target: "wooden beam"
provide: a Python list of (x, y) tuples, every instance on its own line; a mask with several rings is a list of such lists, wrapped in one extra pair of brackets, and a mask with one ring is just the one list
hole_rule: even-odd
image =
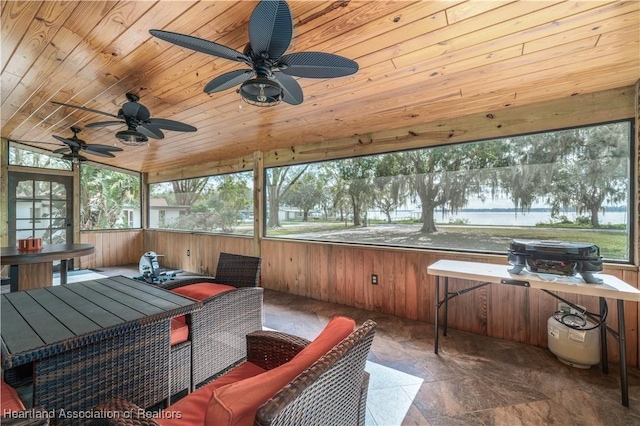
[(255, 151), (254, 156), (253, 185), (253, 199), (254, 235), (254, 256), (261, 257), (261, 241), (264, 229), (264, 222), (263, 218), (265, 213), (264, 208), (264, 160), (262, 151)]
[(265, 167), (270, 167), (318, 161), (394, 151), (513, 135), (603, 122), (634, 117), (634, 86), (565, 98), (553, 101), (537, 103), (520, 107), (507, 107), (500, 110), (488, 111), (478, 114), (422, 124), (416, 124), (395, 129), (315, 143), (288, 149), (279, 149), (265, 152), (264, 159)]

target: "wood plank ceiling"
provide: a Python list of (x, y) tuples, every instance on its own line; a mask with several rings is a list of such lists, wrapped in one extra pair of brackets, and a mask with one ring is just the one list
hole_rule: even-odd
[[(269, 109), (243, 104), (235, 88), (207, 96), (202, 87), (214, 77), (244, 65), (175, 46), (150, 36), (149, 29), (162, 29), (207, 39), (242, 51), (248, 40), (248, 21), (256, 3), (249, 1), (2, 1), (1, 22), (1, 136), (8, 139), (58, 143), (50, 135), (72, 136), (69, 127), (109, 119), (101, 115), (56, 105), (52, 101), (79, 105), (116, 114), (129, 91), (138, 95), (153, 117), (182, 121), (198, 128), (196, 133), (165, 132), (166, 137), (141, 147), (123, 146), (113, 137), (121, 127), (87, 128), (79, 135), (85, 142), (121, 146), (125, 151), (112, 160), (89, 156), (92, 160), (136, 171), (151, 172), (249, 155), (257, 150), (268, 151), (514, 106), (631, 85), (640, 77), (640, 2), (636, 1), (290, 1), (294, 22), (294, 38), (288, 52), (320, 51), (338, 54), (357, 61), (361, 69), (353, 76), (331, 79), (298, 78), (306, 99), (298, 106), (282, 103)], [(48, 150), (57, 149), (56, 145), (32, 144)]]

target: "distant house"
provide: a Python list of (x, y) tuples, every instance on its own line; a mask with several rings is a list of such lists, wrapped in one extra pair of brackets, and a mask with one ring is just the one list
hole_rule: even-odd
[[(295, 220), (302, 220), (304, 216), (304, 211), (297, 207), (293, 207), (286, 205), (280, 205), (278, 213), (280, 221)], [(322, 212), (318, 210), (314, 209), (308, 212), (308, 219), (318, 219), (322, 218)]]
[(186, 214), (189, 210), (189, 206), (183, 205), (169, 205), (166, 199), (160, 198), (151, 198), (149, 202), (149, 227), (156, 228), (165, 228), (167, 223), (170, 223), (179, 217)]

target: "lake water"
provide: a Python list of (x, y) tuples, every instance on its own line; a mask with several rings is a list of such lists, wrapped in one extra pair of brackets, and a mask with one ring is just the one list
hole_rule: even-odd
[[(436, 223), (448, 223), (457, 219), (466, 219), (470, 225), (493, 225), (516, 226), (534, 226), (538, 223), (543, 222), (549, 222), (551, 219), (550, 212), (540, 212), (518, 213), (517, 215), (513, 212), (472, 212), (459, 212), (453, 215), (446, 215), (443, 217), (440, 213), (436, 215)], [(609, 212), (599, 215), (600, 224), (624, 224), (628, 223), (627, 216), (627, 212)], [(575, 220), (576, 215), (572, 213), (566, 214), (568, 220)]]
[[(468, 225), (491, 225), (514, 226), (534, 226), (538, 223), (550, 222), (551, 218), (550, 211), (534, 211), (526, 213), (516, 213), (513, 211), (460, 211), (455, 214), (447, 214), (443, 216), (440, 212), (436, 212), (435, 222), (445, 224), (459, 220), (466, 220)], [(624, 211), (611, 211), (613, 212), (600, 213), (599, 218), (600, 224), (624, 224), (628, 223), (628, 212)], [(415, 210), (400, 210), (391, 214), (392, 220), (396, 221), (410, 219), (418, 219), (420, 216), (420, 212)], [(369, 218), (382, 220), (386, 220), (386, 216), (378, 211), (369, 211)], [(575, 220), (576, 216), (575, 213), (570, 212), (565, 214), (569, 220)]]

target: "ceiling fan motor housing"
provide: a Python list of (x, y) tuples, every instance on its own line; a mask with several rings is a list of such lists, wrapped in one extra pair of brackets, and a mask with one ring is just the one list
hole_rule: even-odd
[(115, 134), (116, 138), (126, 145), (134, 146), (145, 145), (148, 141), (148, 137), (143, 134), (131, 129), (120, 131)]
[(262, 77), (258, 77), (253, 79), (245, 81), (240, 87), (239, 91), (244, 100), (252, 105), (263, 106), (273, 106), (279, 104), (283, 97), (283, 90), (281, 85), (277, 81)]

